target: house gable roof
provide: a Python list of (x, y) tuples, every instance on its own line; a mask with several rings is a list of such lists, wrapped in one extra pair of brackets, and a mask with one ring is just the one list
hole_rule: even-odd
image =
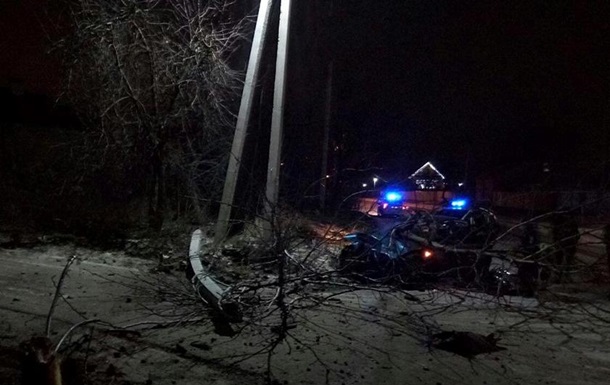
[(445, 179), (445, 176), (438, 171), (438, 170), (431, 162), (427, 162), (413, 173), (409, 178), (437, 179), (438, 178)]

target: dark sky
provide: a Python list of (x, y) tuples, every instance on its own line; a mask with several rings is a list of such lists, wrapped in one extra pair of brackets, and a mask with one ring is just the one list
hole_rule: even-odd
[(337, 1), (337, 52), (341, 73), (337, 103), (339, 124), (369, 142), (368, 149), (378, 149), (377, 163), (388, 167), (413, 169), (428, 160), (436, 161), (440, 168), (456, 176), (465, 170), (467, 158), (473, 172), (509, 167), (528, 161), (589, 161), (591, 156), (599, 158), (608, 152), (608, 143), (602, 143), (608, 128), (610, 101), (608, 95), (610, 38), (608, 2), (570, 1)]
[[(610, 126), (610, 1), (534, 1), (334, 0), (334, 16), (315, 29), (328, 28), (328, 39), (315, 32), (310, 18), (320, 14), (294, 14), (296, 30), (292, 37), (305, 41), (304, 46), (292, 45), (300, 81), (293, 82), (292, 103), (302, 104), (295, 130), (319, 130), (324, 87), (326, 58), (314, 50), (325, 48), (335, 63), (334, 120), (336, 139), (346, 138), (349, 147), (344, 167), (382, 167), (393, 173), (409, 173), (430, 159), (445, 173), (455, 178), (462, 177), (467, 167), (471, 174), (551, 161), (559, 164), (598, 161), (607, 157)], [(8, 0), (0, 2), (0, 86), (19, 84), (31, 92), (52, 94), (57, 91), (59, 69), (56, 62), (43, 54), (48, 47), (45, 35), (40, 26), (45, 16), (41, 11), (45, 2)], [(320, 10), (330, 0), (318, 0)], [(316, 60), (307, 60), (306, 55), (317, 55)], [(309, 140), (319, 140), (314, 133)]]
[[(48, 0), (0, 0), (0, 87), (19, 87), (20, 91), (41, 94), (57, 94), (59, 86), (60, 70), (59, 63), (52, 55), (48, 55), (50, 37), (48, 33), (54, 23), (48, 17), (46, 11)], [(46, 27), (42, 26), (47, 23)]]

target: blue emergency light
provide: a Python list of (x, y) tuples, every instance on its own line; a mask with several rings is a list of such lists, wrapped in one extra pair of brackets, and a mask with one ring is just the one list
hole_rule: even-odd
[(384, 196), (386, 201), (390, 202), (394, 202), (401, 201), (403, 198), (402, 194), (398, 192), (392, 191), (388, 191), (390, 192), (386, 192)]
[(450, 205), (452, 209), (460, 210), (465, 208), (467, 206), (468, 202), (466, 199), (455, 199), (450, 202)]

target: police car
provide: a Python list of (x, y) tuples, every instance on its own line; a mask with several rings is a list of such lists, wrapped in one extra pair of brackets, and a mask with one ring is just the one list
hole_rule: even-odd
[(385, 216), (389, 217), (404, 216), (413, 214), (413, 212), (406, 200), (406, 196), (405, 192), (394, 189), (390, 189), (382, 192), (381, 196), (378, 201), (377, 211), (378, 215), (383, 217)]

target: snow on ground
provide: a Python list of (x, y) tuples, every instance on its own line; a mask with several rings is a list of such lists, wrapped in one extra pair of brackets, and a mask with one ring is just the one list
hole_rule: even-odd
[[(58, 277), (69, 256), (75, 254), (81, 255), (81, 262), (72, 267), (63, 291), (66, 301), (61, 301), (56, 313), (54, 341), (71, 325), (87, 317), (95, 317), (119, 326), (131, 326), (137, 333), (102, 332), (110, 326), (99, 325), (92, 344), (91, 358), (99, 375), (115, 371), (121, 380), (137, 384), (189, 384), (202, 383), (222, 384), (263, 383), (268, 364), (279, 383), (300, 384), (584, 384), (606, 384), (610, 370), (610, 308), (607, 288), (599, 287), (578, 298), (575, 288), (557, 287), (562, 303), (551, 293), (540, 299), (513, 297), (496, 298), (483, 294), (459, 290), (398, 291), (380, 287), (364, 287), (341, 281), (336, 285), (305, 285), (305, 294), (292, 294), (290, 326), (286, 340), (278, 344), (270, 356), (265, 349), (278, 340), (279, 312), (273, 308), (257, 309), (256, 314), (267, 315), (235, 326), (242, 329), (238, 336), (226, 337), (215, 334), (206, 314), (192, 295), (182, 271), (156, 272), (155, 263), (126, 257), (121, 253), (106, 253), (67, 246), (29, 249), (0, 250), (0, 346), (11, 347), (44, 330), (44, 321)], [(470, 359), (432, 347), (430, 336), (442, 330), (468, 331), (483, 334), (493, 333), (502, 338), (498, 344), (507, 349)], [(153, 323), (169, 326), (168, 321), (185, 321), (171, 327), (147, 329)]]

